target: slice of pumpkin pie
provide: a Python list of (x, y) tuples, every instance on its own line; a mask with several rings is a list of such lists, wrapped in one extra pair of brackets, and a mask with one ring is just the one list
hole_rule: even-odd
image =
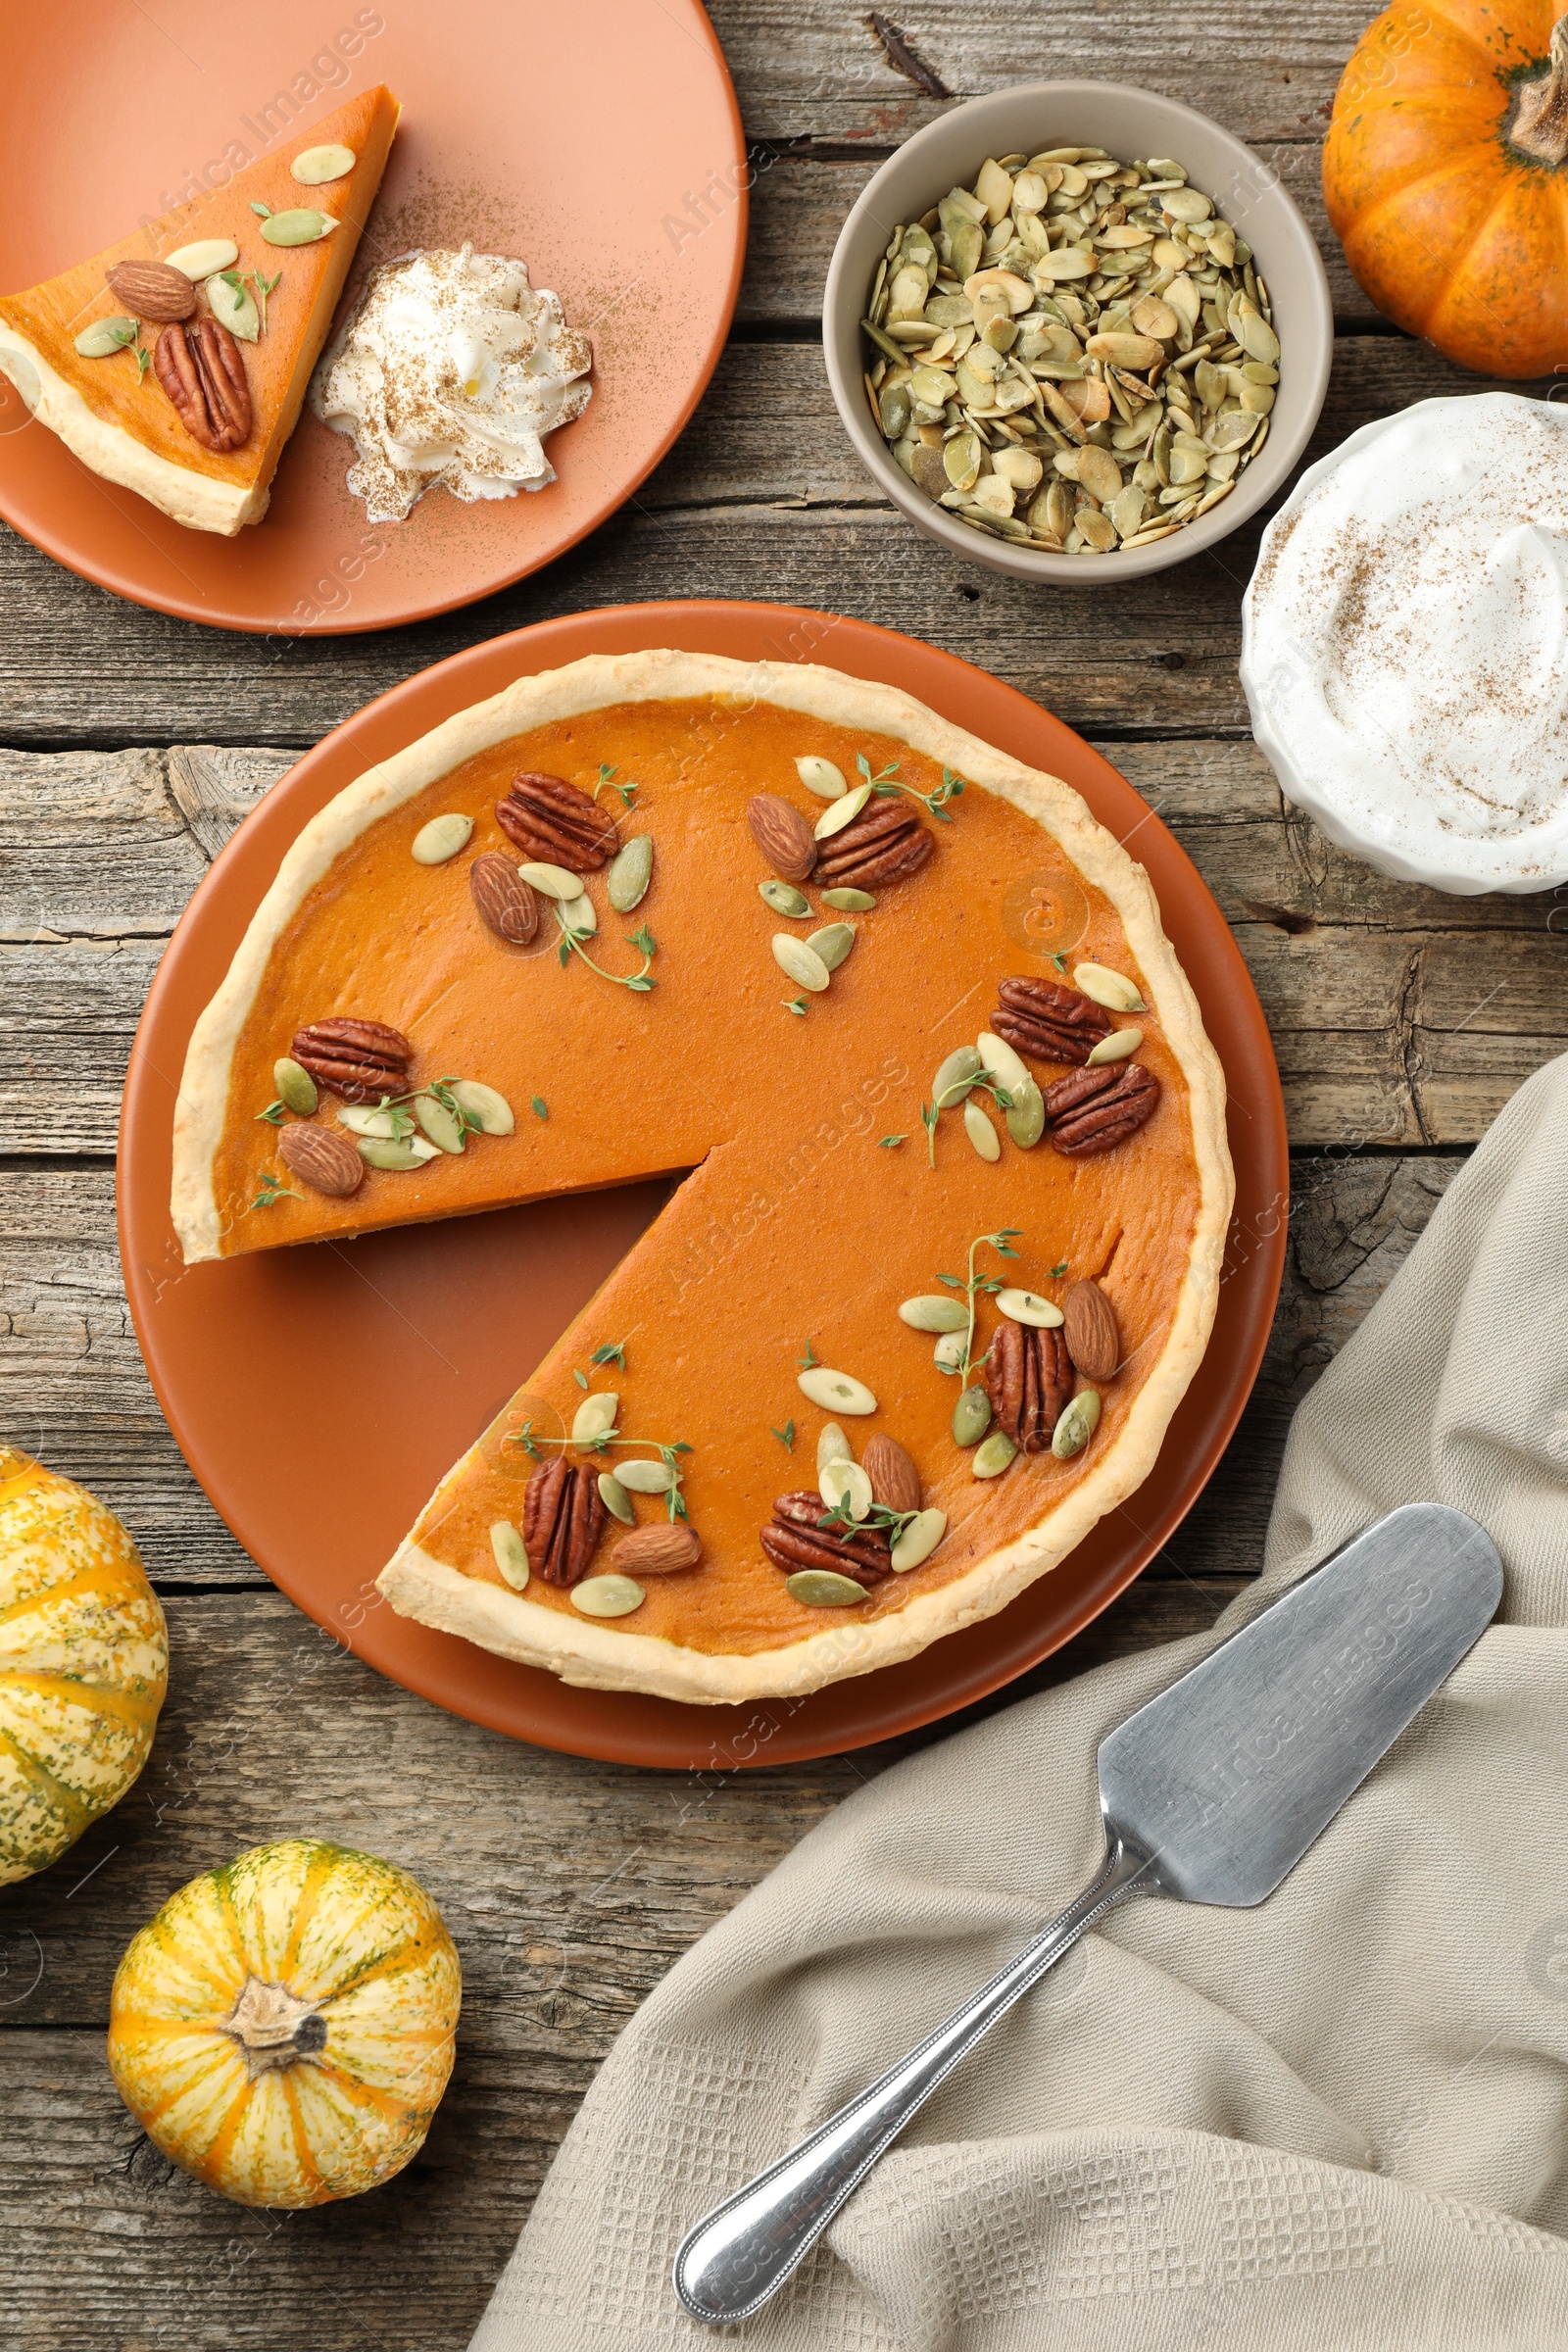
[(184, 526), (230, 536), (265, 514), (275, 466), (293, 427), (385, 167), (401, 109), (388, 88), (379, 84), (234, 174), (222, 187), (145, 224), (56, 277), (0, 300), (0, 365), (44, 423), (93, 471), (141, 495)]

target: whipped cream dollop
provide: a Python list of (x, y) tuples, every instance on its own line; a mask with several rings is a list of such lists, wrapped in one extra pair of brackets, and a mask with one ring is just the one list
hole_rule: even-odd
[(1544, 887), (1568, 874), (1568, 410), (1509, 393), (1429, 400), (1362, 429), (1306, 474), (1267, 530), (1247, 598), (1243, 676), (1257, 737), (1289, 796), (1307, 805), (1329, 833), (1396, 873), (1464, 890)]
[(355, 440), (359, 455), (346, 479), (373, 521), (405, 520), (418, 499), (439, 482), (463, 501), (513, 497), (520, 489), (536, 491), (557, 478), (543, 448), (544, 435), (583, 414), (592, 388), (581, 380), (593, 363), (588, 338), (568, 326), (558, 295), (532, 286), (522, 261), (478, 254), (467, 243), (459, 251), (425, 250), (397, 258), (373, 270), (359, 304), (316, 369), (309, 396), (321, 420)]

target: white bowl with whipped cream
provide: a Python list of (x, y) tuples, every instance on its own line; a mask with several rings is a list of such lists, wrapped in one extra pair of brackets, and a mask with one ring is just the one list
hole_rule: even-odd
[(1544, 891), (1568, 881), (1568, 410), (1508, 392), (1432, 399), (1363, 427), (1304, 474), (1268, 527), (1245, 600), (1241, 675), (1257, 740), (1289, 799), (1307, 809), (1327, 836), (1390, 875), (1460, 894)]
[(372, 522), (404, 521), (424, 493), (440, 483), (462, 502), (514, 497), (518, 490), (537, 491), (557, 478), (543, 446), (544, 435), (581, 415), (590, 400), (588, 337), (567, 325), (558, 295), (531, 286), (524, 262), (477, 253), (466, 243), (460, 249), (408, 253), (378, 267), (312, 377), (310, 403), (324, 422), (354, 440), (359, 455), (346, 479)]

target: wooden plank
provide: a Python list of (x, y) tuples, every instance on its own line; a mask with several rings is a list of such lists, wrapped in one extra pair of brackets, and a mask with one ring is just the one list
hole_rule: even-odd
[[(723, 595), (850, 612), (939, 644), (1018, 685), (1081, 731), (1141, 738), (1250, 732), (1238, 682), (1239, 590), (1251, 571), (1261, 525), (1257, 520), (1174, 572), (1098, 591), (1043, 592), (937, 549), (882, 502), (851, 452), (828, 396), (818, 348), (808, 344), (732, 346), (691, 426), (633, 505), (546, 573), (463, 613), (390, 634), (276, 643), (202, 629), (113, 600), (0, 529), (0, 590), (12, 621), (0, 647), (0, 701), (7, 739), (18, 746), (189, 743), (306, 745), (402, 678), (486, 636), (567, 612), (668, 596), (672, 582)], [(1367, 419), (1435, 394), (1491, 388), (1403, 338), (1347, 337), (1338, 345), (1330, 396), (1308, 456), (1320, 455)]]
[[(6, 1304), (0, 1315), (0, 1433), (98, 1491), (127, 1521), (160, 1587), (257, 1583), (260, 1573), (220, 1523), (180, 1456), (147, 1383), (123, 1297), (113, 1224), (113, 1178), (108, 1168), (0, 1167), (0, 1258), (7, 1264)], [(1289, 1418), (1305, 1388), (1358, 1323), (1392, 1276), (1460, 1160), (1451, 1155), (1399, 1158), (1363, 1152), (1348, 1137), (1349, 1156), (1297, 1160), (1291, 1247), (1282, 1298), (1256, 1392), (1209, 1494), (1172, 1543), (1159, 1574), (1255, 1572)]]

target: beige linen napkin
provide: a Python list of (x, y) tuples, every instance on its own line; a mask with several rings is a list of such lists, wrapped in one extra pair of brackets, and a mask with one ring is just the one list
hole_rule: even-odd
[[(1080, 2352), (1507, 2346), (1530, 2352), (1568, 2342), (1568, 1058), (1538, 1074), (1507, 1106), (1386, 1297), (1297, 1414), (1275, 1508), (1261, 1592), (1275, 1592), (1395, 1503), (1432, 1497), (1473, 1513), (1496, 1540), (1507, 1573), (1500, 1619), (1280, 1889), (1257, 1910), (1228, 1911), (1135, 1899), (1110, 1916), (939, 2091), (783, 2293), (738, 2336), (770, 2352)], [(669, 2264), (686, 2227), (900, 2055), (1080, 1888), (1100, 1860), (1094, 1753), (1102, 1734), (1213, 1644), (1208, 1635), (1116, 1663), (1007, 1710), (891, 1770), (840, 1808), (676, 1967), (626, 2029), (587, 2097), (474, 2340), (474, 2352), (613, 2352), (713, 2342), (673, 2301)], [(1228, 1630), (1259, 1604), (1250, 1594), (1221, 1620)]]

